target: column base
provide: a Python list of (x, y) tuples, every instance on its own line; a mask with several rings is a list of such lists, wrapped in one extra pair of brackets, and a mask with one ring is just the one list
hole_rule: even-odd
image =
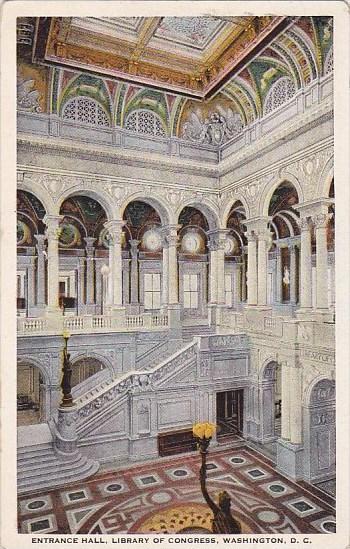
[(301, 444), (295, 444), (288, 441), (280, 438), (277, 442), (277, 470), (289, 477), (295, 480), (302, 480), (304, 477), (303, 472), (303, 465), (304, 449)]
[(112, 327), (118, 329), (120, 329), (125, 328), (126, 324), (126, 312), (125, 307), (116, 305), (110, 305), (108, 308), (108, 315), (112, 317)]
[(63, 407), (59, 406), (58, 410), (57, 431), (55, 439), (55, 445), (56, 451), (63, 455), (72, 454), (77, 452), (77, 443), (76, 422), (74, 415), (76, 412), (76, 408), (74, 405), (70, 407)]
[(208, 317), (209, 325), (212, 326), (218, 326), (222, 324), (222, 319), (224, 310), (226, 309), (226, 304), (216, 303), (210, 304), (209, 302), (208, 307)]
[(169, 339), (175, 340), (182, 340), (182, 333), (181, 310), (181, 304), (169, 304), (167, 308), (168, 312)]
[(127, 306), (128, 312), (131, 315), (139, 315), (141, 312), (141, 308), (139, 303), (131, 303)]

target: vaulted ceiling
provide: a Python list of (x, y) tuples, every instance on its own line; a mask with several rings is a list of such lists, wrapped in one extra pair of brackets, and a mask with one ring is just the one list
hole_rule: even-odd
[[(216, 113), (227, 118), (233, 128), (250, 124), (267, 112), (270, 89), (283, 79), (292, 94), (324, 75), (332, 69), (332, 48), (333, 30), (331, 17), (301, 17), (289, 18), (250, 17), (83, 18), (38, 18), (22, 23), (18, 52), (18, 105), (19, 109), (63, 115), (65, 106), (76, 97), (90, 97), (101, 107), (102, 124), (130, 129), (126, 124), (135, 111), (153, 112), (161, 122), (161, 136), (188, 137), (192, 127), (197, 128)], [(182, 82), (173, 80), (174, 74), (181, 74)], [(34, 29), (32, 37), (28, 28)]]

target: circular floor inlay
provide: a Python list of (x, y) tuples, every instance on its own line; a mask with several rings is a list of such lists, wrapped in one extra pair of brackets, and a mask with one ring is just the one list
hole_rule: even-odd
[(111, 484), (105, 487), (108, 492), (117, 492), (123, 489), (122, 485), (118, 484), (114, 483), (116, 484)]
[(274, 493), (281, 493), (285, 491), (286, 489), (285, 487), (277, 484), (273, 484), (269, 486), (269, 490)]
[(154, 494), (153, 494), (151, 498), (154, 503), (165, 503), (171, 500), (171, 496), (168, 493), (164, 492), (158, 492)]
[(246, 461), (242, 458), (237, 457), (234, 457), (230, 458), (230, 460), (231, 463), (239, 464), (243, 463)]
[(336, 531), (336, 523), (333, 521), (326, 521), (321, 524), (322, 529), (327, 532), (331, 533), (335, 533)]
[(27, 505), (27, 508), (31, 510), (39, 509), (43, 507), (44, 507), (46, 502), (43, 500), (37, 500), (32, 502)]
[(184, 477), (189, 475), (188, 471), (182, 469), (178, 469), (173, 471), (173, 475), (177, 477)]
[(262, 521), (268, 523), (272, 523), (278, 521), (280, 517), (279, 516), (276, 512), (270, 511), (263, 511), (258, 514), (258, 518)]

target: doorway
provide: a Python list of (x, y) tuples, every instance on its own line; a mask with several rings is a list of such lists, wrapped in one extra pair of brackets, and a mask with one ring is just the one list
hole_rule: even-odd
[(217, 435), (218, 441), (224, 437), (235, 435), (242, 435), (243, 431), (243, 389), (236, 390), (233, 390), (216, 393), (216, 406), (217, 428)]

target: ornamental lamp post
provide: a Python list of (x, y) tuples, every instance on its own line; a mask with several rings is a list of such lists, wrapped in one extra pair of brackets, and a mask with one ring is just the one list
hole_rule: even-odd
[(242, 530), (239, 522), (232, 516), (230, 511), (231, 499), (230, 495), (225, 491), (219, 493), (218, 500), (219, 505), (216, 504), (207, 492), (206, 483), (206, 479), (207, 467), (206, 462), (209, 444), (216, 430), (216, 426), (210, 423), (199, 423), (194, 425), (192, 431), (201, 455), (200, 482), (202, 494), (206, 502), (213, 513), (212, 528), (213, 533), (221, 534), (226, 533), (240, 534)]
[(64, 330), (62, 335), (64, 339), (63, 359), (62, 376), (61, 387), (63, 395), (60, 407), (70, 407), (74, 405), (73, 398), (71, 392), (71, 381), (72, 369), (70, 361), (70, 353), (68, 353), (68, 341), (70, 337), (68, 330)]

